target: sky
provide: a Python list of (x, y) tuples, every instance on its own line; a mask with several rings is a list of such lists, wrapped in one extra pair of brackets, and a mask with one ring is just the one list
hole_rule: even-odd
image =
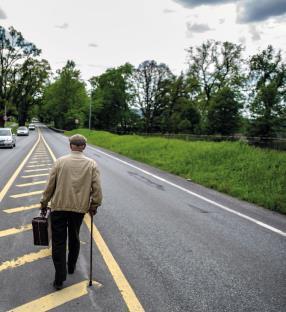
[(6, 28), (12, 26), (22, 33), (26, 40), (32, 42), (42, 50), (41, 57), (47, 59), (54, 71), (63, 67), (67, 60), (74, 60), (81, 72), (82, 78), (87, 81), (93, 76), (97, 76), (104, 72), (107, 68), (120, 66), (127, 62), (137, 66), (144, 61), (152, 59), (159, 63), (164, 63), (168, 65), (175, 75), (187, 69), (187, 48), (198, 46), (208, 39), (212, 39), (220, 41), (230, 41), (245, 46), (245, 57), (257, 53), (271, 44), (278, 50), (286, 51), (286, 0), (111, 0), (0, 0), (0, 25)]

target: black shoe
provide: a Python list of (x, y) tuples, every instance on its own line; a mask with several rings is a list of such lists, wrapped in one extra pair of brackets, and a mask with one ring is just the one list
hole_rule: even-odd
[(63, 287), (63, 282), (61, 282), (63, 281), (59, 282), (55, 280), (53, 283), (53, 287), (57, 290), (61, 290)]

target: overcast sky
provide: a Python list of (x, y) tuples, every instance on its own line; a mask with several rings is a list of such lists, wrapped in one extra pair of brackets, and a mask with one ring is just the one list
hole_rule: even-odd
[(109, 67), (119, 66), (127, 62), (137, 66), (145, 60), (150, 59), (166, 63), (176, 75), (187, 69), (185, 49), (191, 46), (196, 46), (208, 39), (241, 43), (246, 46), (246, 55), (253, 54), (271, 44), (277, 49), (286, 50), (286, 0), (133, 0), (35, 0), (0, 0), (0, 24), (5, 27), (14, 26), (27, 40), (36, 44), (38, 48), (42, 49), (42, 57), (47, 59), (54, 70), (62, 67), (68, 59), (74, 60), (81, 71), (83, 79), (87, 80), (94, 75), (99, 75)]

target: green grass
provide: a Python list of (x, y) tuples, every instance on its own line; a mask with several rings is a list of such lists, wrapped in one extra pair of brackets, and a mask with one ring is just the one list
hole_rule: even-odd
[(195, 182), (247, 201), (252, 202), (270, 209), (286, 214), (286, 153), (280, 151), (264, 150), (248, 146), (247, 144), (240, 142), (189, 142), (173, 139), (144, 137), (133, 135), (120, 136), (101, 131), (90, 131), (86, 129), (79, 129), (64, 133), (69, 135), (80, 133), (86, 136), (89, 143), (114, 151), (131, 158), (154, 166), (177, 175), (190, 179)]
[(5, 127), (7, 128), (11, 128), (14, 134), (16, 134), (17, 129), (18, 127), (18, 123), (14, 122), (7, 122), (9, 121), (5, 122)]

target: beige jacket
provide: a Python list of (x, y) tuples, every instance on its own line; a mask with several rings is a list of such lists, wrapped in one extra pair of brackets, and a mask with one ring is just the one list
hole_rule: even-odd
[(102, 195), (99, 172), (95, 161), (85, 156), (82, 152), (72, 151), (71, 154), (62, 157), (56, 160), (50, 172), (48, 183), (40, 201), (43, 206), (46, 206), (50, 200), (50, 206), (52, 210), (63, 211), (71, 211), (83, 213), (88, 212), (89, 208), (94, 209), (101, 205), (102, 199)]

